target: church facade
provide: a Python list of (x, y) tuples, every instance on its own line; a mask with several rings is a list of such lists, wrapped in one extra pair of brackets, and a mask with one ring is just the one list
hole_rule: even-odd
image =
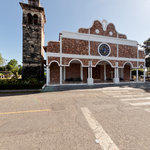
[[(60, 84), (60, 85), (64, 84), (75, 83), (73, 84), (79, 83), (91, 85), (101, 83), (99, 84), (105, 83), (109, 83), (113, 82), (114, 83), (129, 82), (133, 81), (134, 82), (139, 82), (138, 71), (139, 68), (145, 68), (145, 58), (144, 60), (145, 55), (143, 50), (138, 50), (138, 42), (132, 40), (128, 40), (126, 35), (118, 33), (115, 28), (114, 24), (110, 23), (108, 24), (104, 19), (102, 22), (95, 20), (90, 28), (81, 28), (76, 32), (72, 32), (64, 31), (59, 34), (59, 41), (57, 42), (52, 41), (48, 42), (48, 45), (44, 47), (46, 54), (47, 76), (47, 85), (56, 84)], [(131, 69), (137, 69), (137, 75), (135, 80), (132, 78)], [(145, 82), (145, 77), (142, 81)]]
[[(46, 86), (52, 85), (77, 84), (85, 84), (89, 85), (107, 83), (113, 83), (117, 84), (125, 82), (139, 82), (141, 81), (138, 75), (138, 69), (142, 67), (145, 69), (145, 55), (143, 50), (138, 49), (138, 42), (133, 40), (128, 40), (126, 35), (118, 33), (116, 29), (114, 24), (109, 23), (105, 20), (101, 21), (97, 20), (94, 21), (91, 27), (87, 28), (81, 28), (76, 32), (62, 31), (59, 35), (59, 41), (49, 41), (47, 46), (44, 46), (44, 25), (46, 21), (45, 16), (44, 9), (40, 5), (39, 0), (28, 0), (28, 4), (21, 3), (23, 10), (23, 62), (24, 68), (30, 68), (30, 66), (34, 67), (41, 66), (40, 69), (36, 69), (35, 73), (38, 74), (42, 71), (43, 63), (44, 65), (43, 56), (43, 50), (45, 50), (46, 56), (46, 63), (45, 63), (47, 72), (46, 79)], [(131, 70), (136, 68), (136, 77), (134, 80)], [(141, 82), (145, 82), (145, 74), (144, 76)], [(30, 72), (32, 75), (33, 73), (31, 70)], [(33, 21), (31, 18), (33, 15)]]

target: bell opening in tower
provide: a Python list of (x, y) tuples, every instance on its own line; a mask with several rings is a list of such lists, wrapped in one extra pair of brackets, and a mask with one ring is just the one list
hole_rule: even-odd
[(28, 0), (28, 4), (31, 5), (39, 7), (40, 5), (40, 0)]

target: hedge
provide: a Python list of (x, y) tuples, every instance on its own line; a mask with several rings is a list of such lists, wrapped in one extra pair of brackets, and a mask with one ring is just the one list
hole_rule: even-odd
[(9, 90), (22, 89), (41, 89), (42, 87), (45, 83), (45, 81), (39, 81), (36, 79), (30, 79), (26, 80), (18, 79), (0, 79), (0, 90), (7, 90), (11, 89)]
[[(138, 69), (138, 75), (140, 76), (144, 74), (144, 70), (142, 69)], [(136, 77), (136, 69), (133, 69), (132, 71), (132, 75), (135, 75)]]

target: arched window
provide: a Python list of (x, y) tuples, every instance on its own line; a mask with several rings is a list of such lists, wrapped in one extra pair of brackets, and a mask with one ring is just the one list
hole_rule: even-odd
[(36, 14), (33, 16), (34, 20), (34, 24), (37, 25), (38, 23), (38, 16)]
[(31, 14), (29, 12), (27, 16), (28, 18), (28, 24), (32, 24), (33, 23), (33, 19)]

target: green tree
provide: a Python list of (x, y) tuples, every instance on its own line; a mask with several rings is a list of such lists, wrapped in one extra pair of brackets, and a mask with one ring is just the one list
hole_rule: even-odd
[(18, 74), (19, 69), (17, 60), (13, 59), (9, 61), (6, 67), (8, 71), (12, 72), (14, 76), (14, 78), (18, 78), (19, 77)]
[(17, 60), (13, 59), (9, 61), (6, 67), (8, 71), (12, 71), (12, 69), (15, 69), (13, 68), (18, 67), (18, 63)]
[(22, 71), (23, 67), (21, 65), (17, 66), (19, 67), (18, 74), (21, 75), (22, 75)]
[(4, 63), (4, 59), (1, 54), (0, 52), (0, 65), (1, 67)]
[(144, 42), (144, 46), (146, 55), (149, 55), (150, 53), (150, 38)]
[(147, 70), (147, 77), (150, 71), (150, 38), (144, 42), (144, 46), (143, 46), (145, 49), (146, 58), (145, 58)]

